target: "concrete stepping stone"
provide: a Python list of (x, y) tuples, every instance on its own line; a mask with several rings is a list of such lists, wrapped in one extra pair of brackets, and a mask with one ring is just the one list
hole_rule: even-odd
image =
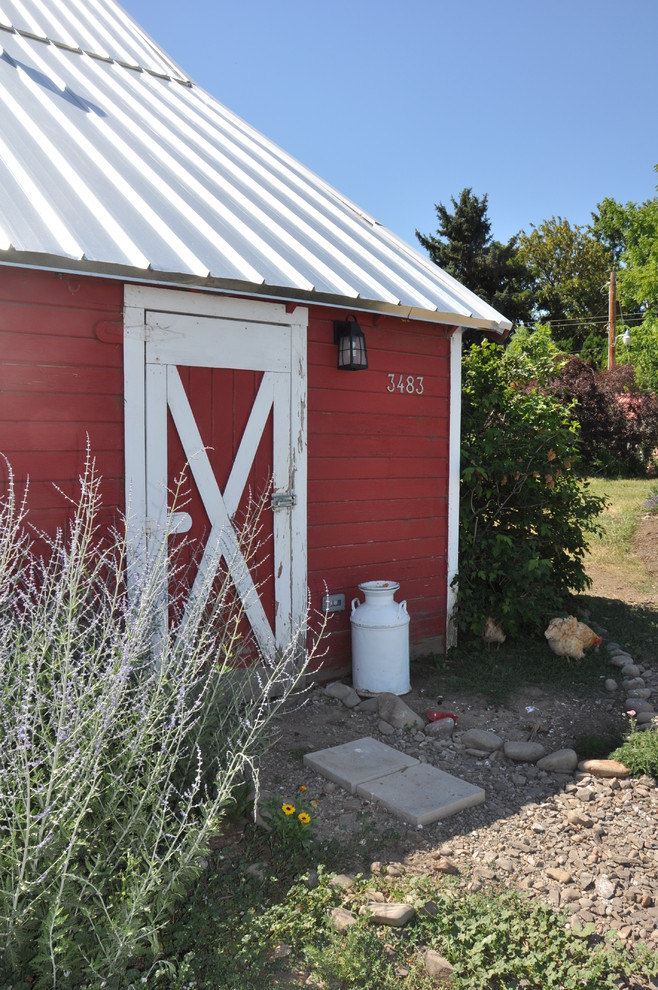
[(397, 817), (413, 825), (425, 825), (455, 814), (469, 807), (483, 803), (485, 799), (485, 793), (483, 789), (451, 775), (429, 764), (418, 763), (403, 770), (364, 782), (357, 787), (357, 793), (360, 797), (376, 801)]
[(485, 790), (449, 774), (429, 764), (422, 763), (370, 737), (365, 737), (354, 741), (305, 755), (304, 763), (315, 771), (360, 797), (378, 802), (397, 817), (413, 825), (427, 824), (457, 813), (466, 808), (483, 803), (485, 799)]
[(353, 794), (357, 792), (357, 787), (367, 781), (394, 773), (407, 767), (418, 764), (418, 760), (400, 752), (370, 737), (365, 737), (360, 739), (305, 755), (303, 762), (318, 773), (348, 790)]

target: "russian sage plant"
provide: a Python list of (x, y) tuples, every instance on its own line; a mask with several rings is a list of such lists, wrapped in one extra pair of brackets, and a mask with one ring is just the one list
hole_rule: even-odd
[[(269, 723), (281, 702), (301, 680), (308, 657), (298, 655), (304, 629), (274, 661), (261, 656), (247, 671), (243, 663), (242, 610), (226, 568), (217, 559), (195, 598), (180, 591), (176, 600), (186, 621), (157, 622), (179, 574), (171, 564), (166, 531), (157, 551), (144, 558), (128, 592), (126, 584), (127, 540), (118, 530), (108, 536), (99, 526), (99, 482), (89, 456), (69, 529), (52, 537), (27, 538), (23, 504), (17, 498), (11, 475), (0, 508), (0, 978), (3, 987), (22, 977), (36, 988), (89, 986), (120, 979), (127, 965), (139, 960), (146, 972), (159, 953), (159, 932), (198, 874), (210, 836), (219, 830), (233, 790), (251, 769)], [(247, 558), (259, 545), (257, 512), (243, 529), (239, 545)]]

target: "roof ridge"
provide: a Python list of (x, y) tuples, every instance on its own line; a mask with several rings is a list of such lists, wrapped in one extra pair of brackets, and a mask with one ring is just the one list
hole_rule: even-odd
[[(44, 35), (40, 35), (28, 30), (0, 23), (0, 31), (2, 31), (45, 44), (51, 44), (56, 47), (75, 54), (83, 54), (95, 59), (111, 64), (116, 64), (134, 71), (142, 71), (163, 80), (175, 82), (190, 87), (194, 85), (191, 79), (184, 75), (176, 75), (157, 70), (147, 65), (143, 65), (136, 61), (129, 62), (120, 58), (84, 48), (80, 45), (73, 45), (61, 40)], [(159, 50), (155, 53), (162, 56), (163, 52)]]

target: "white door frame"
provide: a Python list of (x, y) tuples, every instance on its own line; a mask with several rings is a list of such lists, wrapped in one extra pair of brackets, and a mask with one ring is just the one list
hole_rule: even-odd
[[(288, 447), (283, 472), (273, 478), (275, 496), (294, 486), (295, 504), (291, 509), (274, 511), (275, 630), (271, 630), (260, 601), (252, 597), (248, 616), (261, 648), (268, 656), (285, 647), (303, 628), (307, 605), (306, 415), (307, 375), (306, 348), (308, 309), (299, 306), (290, 314), (282, 304), (140, 286), (124, 286), (124, 365), (126, 514), (130, 548), (129, 581), (139, 571), (139, 561), (148, 549), (148, 533), (158, 528), (153, 508), (166, 497), (166, 485), (149, 490), (147, 478), (166, 479), (166, 448), (146, 449), (146, 433), (166, 435), (166, 415), (169, 408), (188, 449), (199, 449), (189, 464), (213, 528), (212, 538), (229, 564), (235, 552), (235, 537), (227, 521), (237, 508), (255, 452), (251, 443), (241, 443), (223, 494), (219, 490), (175, 365), (214, 366), (206, 348), (194, 348), (194, 333), (181, 358), (180, 335), (196, 322), (207, 326), (207, 317), (234, 323), (235, 335), (252, 333), (260, 343), (245, 361), (244, 348), (236, 335), (223, 336), (221, 357), (216, 366), (263, 370), (263, 379), (250, 416), (251, 434), (258, 430), (274, 404), (274, 446), (280, 450)], [(237, 569), (234, 580), (241, 595), (254, 586), (246, 570)], [(155, 418), (147, 432), (147, 416)]]

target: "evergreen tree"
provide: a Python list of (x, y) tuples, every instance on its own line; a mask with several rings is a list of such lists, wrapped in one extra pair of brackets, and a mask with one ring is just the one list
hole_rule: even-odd
[(452, 212), (441, 203), (435, 205), (438, 224), (436, 234), (422, 234), (416, 230), (417, 239), (428, 252), (432, 261), (513, 322), (530, 323), (532, 309), (531, 280), (526, 267), (519, 258), (516, 237), (511, 238), (506, 244), (492, 239), (491, 223), (487, 214), (488, 194), (479, 197), (473, 194), (471, 188), (464, 188), (458, 200), (451, 196)]

